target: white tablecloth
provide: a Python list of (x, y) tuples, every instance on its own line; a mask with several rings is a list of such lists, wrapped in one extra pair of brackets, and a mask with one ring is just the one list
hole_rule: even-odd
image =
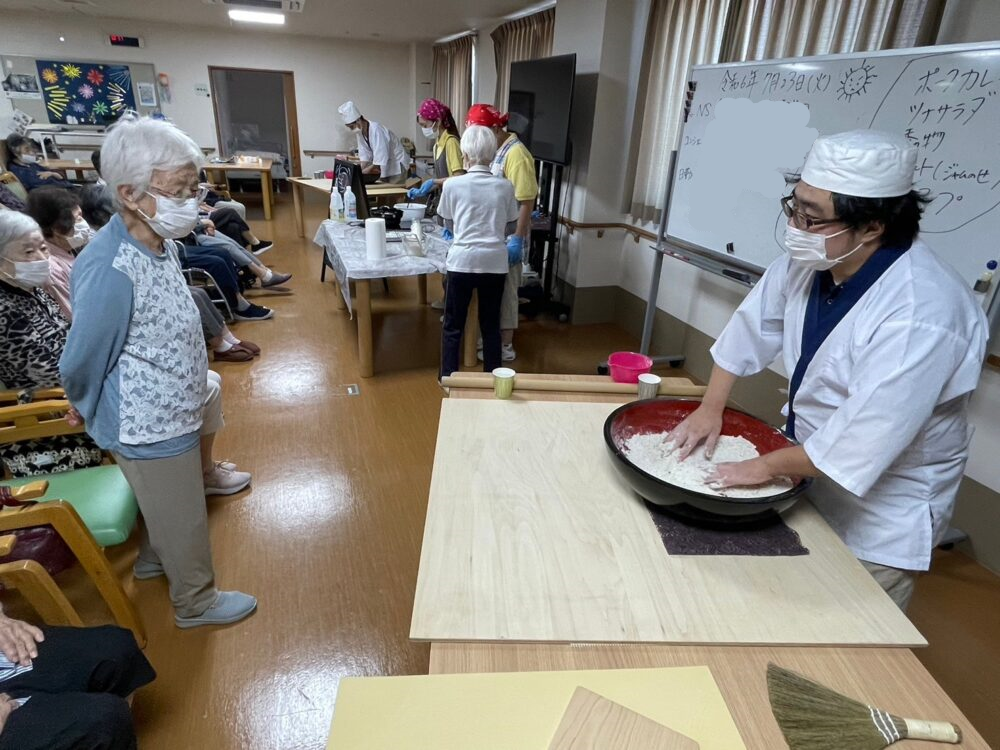
[(446, 269), (446, 257), (450, 244), (441, 238), (439, 229), (430, 229), (430, 222), (424, 222), (426, 257), (413, 256), (406, 253), (403, 242), (387, 242), (387, 258), (371, 262), (367, 257), (364, 228), (330, 220), (326, 220), (320, 225), (313, 242), (323, 249), (329, 264), (334, 270), (349, 312), (353, 315), (349, 280), (412, 276), (433, 273), (444, 273)]

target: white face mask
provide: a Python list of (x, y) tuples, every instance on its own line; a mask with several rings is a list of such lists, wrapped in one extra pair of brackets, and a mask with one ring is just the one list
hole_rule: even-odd
[(435, 138), (437, 134), (435, 128), (431, 127), (421, 127), (421, 130), (425, 137), (430, 138)]
[(26, 153), (28, 154), (23, 154), (18, 158), (22, 163), (29, 164), (33, 164), (37, 162), (37, 158), (34, 154)]
[(73, 234), (66, 236), (66, 240), (71, 249), (76, 250), (86, 245), (89, 241), (91, 237), (91, 231), (89, 225), (82, 217), (75, 222)]
[(4, 269), (0, 273), (11, 283), (23, 289), (29, 290), (43, 285), (49, 281), (50, 268), (48, 259), (34, 261), (6, 261), (4, 265), (13, 266), (13, 274)]
[(849, 231), (850, 227), (844, 229), (831, 235), (826, 235), (809, 232), (795, 227), (788, 223), (785, 229), (784, 244), (792, 259), (803, 266), (817, 270), (827, 270), (840, 263), (861, 248), (864, 243), (860, 243), (851, 251), (836, 259), (830, 259), (827, 254), (826, 241)]
[(199, 217), (198, 213), (199, 202), (196, 196), (183, 200), (162, 196), (147, 192), (156, 202), (155, 216), (150, 217), (137, 208), (137, 211), (156, 234), (165, 239), (176, 239), (184, 237), (192, 231), (197, 224)]

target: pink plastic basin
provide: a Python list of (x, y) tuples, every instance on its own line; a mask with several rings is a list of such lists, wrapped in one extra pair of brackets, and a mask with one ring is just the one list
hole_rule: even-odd
[(647, 356), (633, 352), (615, 352), (609, 356), (608, 363), (612, 380), (622, 383), (637, 383), (639, 375), (650, 372), (654, 361)]

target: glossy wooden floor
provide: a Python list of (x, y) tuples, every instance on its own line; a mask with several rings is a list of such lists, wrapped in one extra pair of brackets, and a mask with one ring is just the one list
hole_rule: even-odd
[[(335, 306), (332, 284), (319, 283), (320, 254), (310, 241), (323, 210), (318, 204), (307, 208), (307, 239), (296, 239), (289, 195), (280, 196), (274, 222), (254, 221), (259, 235), (277, 240), (265, 262), (295, 275), (287, 295), (258, 293), (277, 314), (273, 320), (236, 326), (236, 333), (261, 345), (264, 355), (251, 365), (223, 364), (226, 427), (218, 441), (218, 457), (230, 458), (254, 474), (253, 490), (231, 498), (208, 501), (218, 585), (256, 594), (260, 609), (249, 621), (224, 629), (177, 630), (163, 581), (136, 582), (129, 573), (136, 548), (130, 544), (108, 551), (150, 630), (147, 653), (159, 674), (157, 681), (137, 694), (133, 708), (141, 747), (147, 750), (205, 749), (316, 750), (324, 747), (341, 676), (427, 673), (428, 647), (407, 639), (442, 391), (435, 384), (439, 336), (438, 312), (426, 307), (379, 318), (383, 305), (409, 309), (417, 291), (414, 283), (393, 281), (390, 299), (376, 289), (375, 348), (376, 378), (362, 381), (357, 372), (355, 326)], [(939, 559), (936, 573), (921, 580), (911, 614), (932, 645), (918, 654), (991, 744), (1000, 747), (1000, 725), (995, 708), (1000, 685), (1000, 580), (953, 552)], [(526, 371), (590, 373), (607, 352), (637, 344), (615, 326), (574, 327), (545, 321), (524, 326), (518, 338), (516, 368)], [(76, 571), (61, 574), (89, 622), (102, 621), (101, 612), (81, 588)], [(347, 396), (347, 384), (360, 384), (360, 396)]]

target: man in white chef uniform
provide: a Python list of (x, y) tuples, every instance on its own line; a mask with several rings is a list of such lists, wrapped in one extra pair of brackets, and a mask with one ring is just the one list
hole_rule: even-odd
[(711, 350), (715, 364), (703, 403), (671, 436), (683, 457), (704, 440), (710, 455), (720, 432), (722, 412), (736, 378), (759, 373), (781, 354), (790, 379), (786, 429), (800, 444), (744, 462), (719, 464), (712, 482), (718, 487), (759, 484), (780, 476), (818, 477), (809, 497), (827, 521), (898, 605), (906, 610), (918, 571), (928, 570), (932, 551), (947, 529), (967, 458), (971, 431), (967, 421), (967, 402), (978, 381), (985, 350), (987, 324), (966, 283), (918, 237), (921, 199), (912, 188), (918, 150), (898, 135), (861, 130), (816, 139), (792, 194), (781, 201), (788, 223), (783, 240), (788, 253), (774, 262), (743, 302)]
[(364, 118), (353, 101), (346, 101), (337, 109), (347, 128), (354, 132), (357, 138), (358, 154), (363, 174), (376, 174), (381, 181), (400, 184), (405, 182), (411, 161), (409, 155), (402, 146), (398, 137), (395, 133), (380, 123)]

